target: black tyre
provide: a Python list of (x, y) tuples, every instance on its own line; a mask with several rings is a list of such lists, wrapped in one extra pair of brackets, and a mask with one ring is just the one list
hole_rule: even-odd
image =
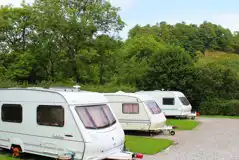
[(175, 131), (170, 131), (170, 135), (173, 135), (171, 136), (175, 135)]

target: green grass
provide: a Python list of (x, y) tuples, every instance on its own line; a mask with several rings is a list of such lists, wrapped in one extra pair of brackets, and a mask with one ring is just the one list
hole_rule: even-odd
[(15, 158), (11, 156), (12, 155), (6, 152), (1, 152), (0, 150), (0, 160), (55, 160), (50, 158), (39, 156), (29, 154), (25, 154), (22, 156), (20, 157), (22, 158)]
[(235, 119), (239, 119), (239, 116), (230, 116), (216, 115), (200, 115), (200, 117), (205, 118), (224, 118)]
[(11, 157), (12, 156), (5, 154), (1, 154), (0, 152), (0, 160), (19, 160), (19, 159)]
[(136, 136), (126, 136), (126, 148), (127, 148), (132, 152), (136, 152), (144, 154), (146, 154), (150, 155), (155, 154), (167, 148), (171, 145), (173, 144), (173, 142), (172, 140), (164, 139), (152, 138)]
[(180, 119), (182, 120), (174, 119), (168, 119), (166, 123), (167, 125), (172, 126), (176, 126), (178, 130), (191, 130), (198, 126), (200, 123), (198, 121), (194, 120), (188, 120)]

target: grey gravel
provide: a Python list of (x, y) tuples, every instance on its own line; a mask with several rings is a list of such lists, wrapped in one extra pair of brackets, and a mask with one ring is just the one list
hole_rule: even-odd
[(227, 119), (205, 118), (197, 118), (201, 123), (196, 129), (189, 131), (176, 131), (175, 136), (161, 135), (155, 137), (162, 138), (166, 138), (171, 139), (175, 141), (175, 145), (173, 145), (164, 151), (152, 156), (144, 155), (144, 160), (239, 160), (239, 119)]

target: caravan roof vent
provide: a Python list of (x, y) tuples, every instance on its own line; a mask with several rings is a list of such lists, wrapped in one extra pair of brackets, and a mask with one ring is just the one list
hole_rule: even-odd
[(80, 90), (80, 87), (82, 86), (78, 85), (74, 85), (73, 87), (77, 89), (78, 90)]
[(76, 92), (80, 91), (80, 86), (78, 85), (76, 85), (72, 87), (52, 87), (48, 88), (51, 90), (58, 91), (63, 91), (68, 92), (66, 91), (71, 92)]
[(126, 92), (120, 91), (115, 92), (118, 93), (124, 93)]

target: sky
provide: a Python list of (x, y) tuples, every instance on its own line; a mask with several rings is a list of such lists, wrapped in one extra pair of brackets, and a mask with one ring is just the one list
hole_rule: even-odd
[[(187, 23), (199, 24), (205, 21), (209, 21), (213, 23), (222, 25), (223, 27), (228, 28), (232, 31), (239, 31), (239, 10), (238, 8), (239, 4), (239, 0), (109, 0), (113, 6), (120, 7), (120, 11), (119, 13), (122, 19), (126, 24), (125, 28), (120, 32), (120, 36), (124, 39), (127, 39), (128, 31), (137, 24), (143, 26), (148, 24), (153, 25), (159, 22), (164, 21), (170, 24), (174, 24), (183, 21)], [(0, 6), (1, 4), (5, 5), (10, 3), (15, 6), (19, 6), (22, 0), (0, 0)], [(24, 0), (27, 2), (31, 2), (34, 0)]]

